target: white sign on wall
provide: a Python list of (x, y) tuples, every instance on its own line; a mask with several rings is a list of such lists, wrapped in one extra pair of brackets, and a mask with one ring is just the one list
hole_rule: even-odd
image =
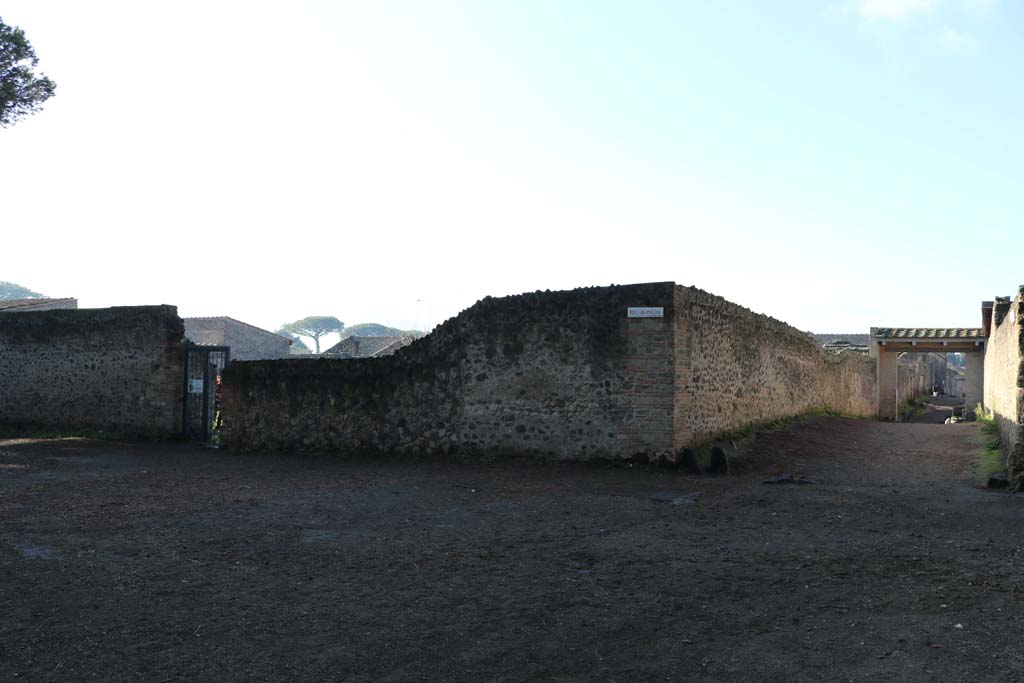
[(627, 312), (629, 318), (660, 318), (664, 317), (664, 307), (628, 307)]

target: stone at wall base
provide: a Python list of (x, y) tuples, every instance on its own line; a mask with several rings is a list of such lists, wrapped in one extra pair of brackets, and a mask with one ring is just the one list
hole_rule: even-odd
[(685, 448), (678, 454), (678, 466), (684, 471), (690, 474), (701, 474), (702, 472), (698, 459), (698, 453), (693, 449), (689, 448)]
[(999, 489), (1008, 487), (1009, 483), (1008, 476), (1006, 473), (994, 473), (989, 475), (987, 482), (987, 488)]
[(714, 474), (727, 474), (729, 469), (728, 459), (724, 449), (720, 446), (716, 446), (711, 449), (710, 464), (707, 472)]

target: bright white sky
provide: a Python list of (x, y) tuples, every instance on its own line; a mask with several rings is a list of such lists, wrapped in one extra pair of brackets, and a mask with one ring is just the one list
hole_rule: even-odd
[(809, 331), (865, 331), (871, 325), (979, 325), (978, 301), (1011, 292), (1024, 278), (1021, 263), (1022, 54), (1020, 6), (993, 0), (842, 0), (815, 2), (500, 2), (193, 2), (4, 0), (0, 17), (25, 30), (58, 92), (42, 113), (0, 133), (0, 278), (55, 296), (77, 296), (82, 307), (170, 302), (185, 316), (229, 315), (269, 329), (310, 314), (428, 329), (488, 294), (665, 280), (700, 287)]

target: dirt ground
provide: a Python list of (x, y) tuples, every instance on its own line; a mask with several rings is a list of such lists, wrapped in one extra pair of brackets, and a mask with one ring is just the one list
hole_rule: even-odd
[(942, 424), (947, 419), (954, 415), (953, 407), (964, 407), (964, 399), (945, 396), (933, 397), (929, 396), (918, 400), (917, 407), (909, 416), (908, 422), (923, 423), (933, 423)]
[[(0, 681), (709, 681), (1012, 681), (1024, 679), (1024, 528), (1021, 496), (979, 488), (971, 473), (980, 438), (975, 424), (902, 424), (820, 418), (756, 438), (745, 473), (712, 479), (641, 467), (325, 456), (237, 455), (192, 446), (75, 441), (0, 441)], [(804, 475), (812, 484), (764, 484), (770, 474)]]

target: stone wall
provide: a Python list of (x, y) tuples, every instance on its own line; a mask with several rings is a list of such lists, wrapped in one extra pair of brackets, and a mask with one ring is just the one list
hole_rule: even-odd
[(945, 383), (946, 362), (943, 354), (929, 353), (903, 353), (899, 359), (897, 370), (899, 401), (902, 403), (911, 400), (930, 395), (934, 385)]
[(194, 343), (201, 345), (230, 346), (230, 357), (234, 360), (255, 360), (285, 358), (290, 355), (291, 340), (280, 335), (225, 316), (218, 317), (190, 318), (184, 319), (186, 337)]
[[(672, 283), (651, 284), (537, 293), (481, 301), (429, 335), (385, 358), (340, 360), (328, 359), (233, 363), (224, 373), (221, 443), (233, 448), (334, 449), (368, 448), (385, 451), (511, 451), (560, 458), (585, 458), (672, 451)], [(628, 306), (662, 306), (666, 317), (634, 319), (625, 317)]]
[(1024, 315), (1024, 285), (1012, 301), (1007, 298), (997, 299), (993, 310), (990, 334), (986, 346), (984, 362), (984, 406), (996, 419), (1007, 456), (1007, 466), (1015, 489), (1020, 489), (1024, 483), (1024, 325), (1021, 320)]
[(881, 382), (878, 394), (878, 414), (882, 419), (899, 420), (901, 414), (911, 402), (920, 397), (930, 395), (936, 385), (942, 386), (945, 382), (946, 355), (942, 353), (924, 352), (907, 352), (881, 346), (873, 346), (873, 356), (879, 365), (876, 382)]
[(811, 336), (775, 319), (754, 312), (696, 288), (677, 287), (675, 438), (677, 446), (706, 441), (718, 434), (815, 410), (832, 410), (850, 415), (869, 416), (876, 414), (875, 364), (871, 357), (856, 353), (825, 354)]
[(0, 316), (0, 425), (65, 430), (91, 428), (150, 436), (163, 436), (181, 433), (183, 376), (181, 342), (184, 328), (172, 305), (97, 309), (40, 311)]
[[(875, 414), (874, 360), (860, 353), (825, 354), (807, 334), (696, 289), (657, 283), (530, 294), (482, 301), (387, 359), (316, 359), (234, 363), (224, 373), (221, 444), (236, 449), (361, 449), (428, 452), (516, 452), (558, 458), (588, 458), (667, 454), (722, 432), (822, 408), (863, 416)], [(662, 317), (627, 317), (628, 307), (660, 307)]]

